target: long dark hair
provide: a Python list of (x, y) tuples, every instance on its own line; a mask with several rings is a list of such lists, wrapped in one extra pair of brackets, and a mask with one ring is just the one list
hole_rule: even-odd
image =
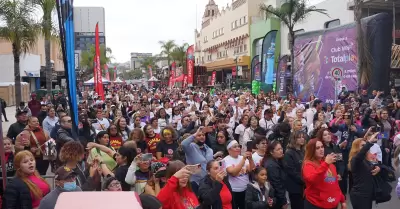
[(124, 146), (122, 146), (118, 149), (118, 153), (122, 156), (127, 158), (127, 165), (130, 165), (136, 156), (137, 154), (136, 149), (132, 149)]
[[(290, 136), (290, 140), (288, 145), (286, 146), (289, 148), (295, 149), (297, 139), (301, 137), (304, 137), (305, 139), (306, 134), (302, 131), (295, 131), (297, 132), (292, 132)], [(305, 150), (305, 145), (304, 145), (300, 147), (300, 150), (304, 152)]]
[(269, 143), (268, 142), (267, 150), (264, 157), (263, 158), (261, 162), (261, 166), (265, 166), (266, 161), (270, 158), (273, 158), (271, 153), (273, 152), (277, 145), (280, 145), (280, 142), (278, 140), (274, 140)]

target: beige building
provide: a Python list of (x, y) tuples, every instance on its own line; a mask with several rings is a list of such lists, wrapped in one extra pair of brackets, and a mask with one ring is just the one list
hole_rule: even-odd
[(217, 84), (223, 82), (228, 83), (233, 75), (239, 75), (240, 81), (249, 82), (251, 77), (250, 72), (250, 23), (251, 17), (259, 15), (259, 6), (263, 0), (234, 0), (229, 4), (224, 7), (220, 7), (212, 0), (210, 0), (206, 6), (202, 20), (202, 25), (200, 31), (195, 30), (195, 60), (196, 66), (203, 66), (207, 68), (208, 79), (210, 84), (212, 71), (216, 71), (216, 80)]

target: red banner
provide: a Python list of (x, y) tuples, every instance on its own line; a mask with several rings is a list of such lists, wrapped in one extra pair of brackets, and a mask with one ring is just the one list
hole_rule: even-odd
[(232, 67), (232, 77), (233, 79), (236, 75), (236, 71), (237, 73), (236, 68), (237, 67)]
[[(151, 79), (153, 75), (152, 72), (152, 66), (149, 65), (148, 68), (150, 76)], [(150, 82), (150, 86), (153, 87), (154, 86), (154, 82), (152, 82), (154, 81)]]
[(110, 76), (108, 66), (107, 64), (104, 64), (104, 69), (106, 73), (106, 78), (109, 82), (110, 80)]
[(183, 88), (186, 88), (188, 85), (188, 75), (184, 75), (183, 80)]
[(102, 75), (100, 63), (100, 51), (99, 38), (99, 34), (98, 23), (96, 24), (95, 35), (95, 60), (94, 58), (95, 66), (95, 71), (97, 83), (96, 91), (101, 100), (104, 100), (104, 92), (102, 80)]
[(216, 81), (216, 71), (213, 71), (212, 73), (211, 82), (211, 86), (214, 86)]
[(194, 66), (194, 61), (195, 63), (194, 56), (194, 45), (193, 45), (189, 47), (187, 51), (187, 85), (189, 86), (193, 86), (193, 82)]
[(176, 71), (176, 64), (174, 61), (171, 65), (171, 73), (172, 83), (171, 88), (174, 87), (175, 83)]
[(118, 79), (117, 78), (117, 67), (115, 65), (114, 70), (114, 80)]

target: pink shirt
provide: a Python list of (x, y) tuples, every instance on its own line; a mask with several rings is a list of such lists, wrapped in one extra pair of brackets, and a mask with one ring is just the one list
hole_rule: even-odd
[(42, 197), (38, 199), (35, 198), (32, 192), (31, 193), (32, 203), (32, 207), (35, 208), (39, 206), (41, 200), (44, 196), (50, 192), (50, 189), (47, 183), (38, 177), (34, 175), (32, 175), (28, 177), (28, 178), (31, 182), (38, 186), (41, 191), (42, 191), (43, 197)]

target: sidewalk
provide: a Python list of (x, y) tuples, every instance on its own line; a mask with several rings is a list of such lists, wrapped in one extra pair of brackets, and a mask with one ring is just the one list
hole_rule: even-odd
[(10, 121), (6, 122), (5, 123), (4, 117), (3, 115), (1, 119), (3, 120), (2, 125), (3, 136), (6, 136), (8, 130), (11, 125), (12, 124), (16, 122), (15, 113), (16, 115), (16, 107), (14, 106), (10, 106), (12, 107), (7, 107), (6, 110), (7, 119)]

